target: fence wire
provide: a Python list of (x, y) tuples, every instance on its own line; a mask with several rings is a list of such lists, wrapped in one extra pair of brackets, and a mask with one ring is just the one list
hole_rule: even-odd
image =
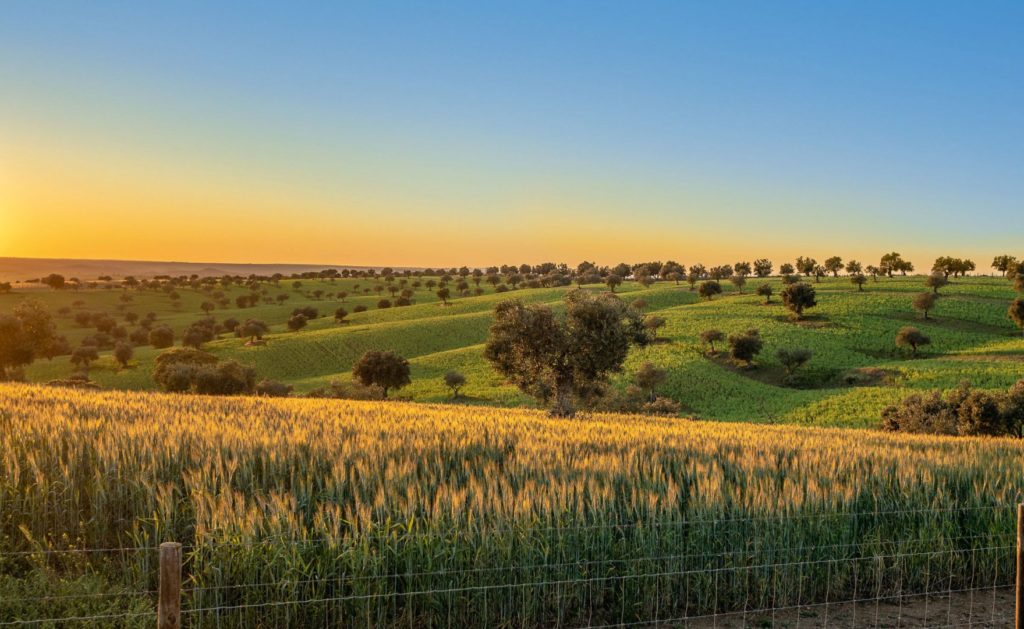
[[(787, 521), (778, 516), (605, 524), (575, 527), (540, 527), (526, 532), (498, 529), (451, 535), (411, 531), (406, 536), (372, 535), (363, 540), (358, 563), (350, 559), (348, 541), (276, 536), (220, 542), (210, 537), (186, 544), (181, 616), (184, 627), (322, 626), (454, 627), (469, 626), (557, 627), (567, 629), (626, 627), (955, 627), (1010, 627), (1014, 615), (1015, 539), (1009, 507), (801, 514), (792, 519), (823, 519), (804, 536), (759, 525)], [(38, 565), (80, 572), (84, 591), (31, 592), (29, 587), (0, 596), (0, 626), (81, 626), (152, 627), (156, 616), (158, 546), (59, 548), (0, 551), (0, 577), (14, 583), (20, 567)], [(964, 515), (975, 510), (999, 510), (998, 525), (983, 533), (961, 534), (972, 529), (934, 521), (925, 513)], [(508, 535), (508, 553), (473, 556), (473, 548), (458, 546), (467, 536)], [(900, 537), (872, 538), (875, 519), (910, 516)], [(120, 569), (122, 582), (89, 590), (89, 576)], [(540, 561), (524, 549), (539, 540), (549, 545)], [(707, 547), (714, 539), (707, 530), (718, 531), (725, 550)], [(601, 541), (605, 546), (572, 545), (578, 540)], [(693, 524), (711, 528), (691, 537)], [(851, 521), (831, 529), (829, 523)]]

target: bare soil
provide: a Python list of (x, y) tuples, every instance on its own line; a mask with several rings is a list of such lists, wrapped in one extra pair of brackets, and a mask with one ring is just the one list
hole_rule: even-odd
[(839, 629), (878, 628), (962, 628), (978, 627), (993, 628), (1012, 627), (1014, 623), (1014, 592), (1011, 587), (945, 594), (908, 596), (898, 600), (824, 604), (757, 613), (740, 612), (671, 623), (666, 626), (699, 629), (735, 629), (747, 627), (818, 629), (828, 627)]

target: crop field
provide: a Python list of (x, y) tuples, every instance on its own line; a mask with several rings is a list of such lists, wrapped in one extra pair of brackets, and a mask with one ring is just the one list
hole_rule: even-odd
[(150, 625), (155, 573), (155, 544), (171, 540), (185, 543), (185, 613), (190, 626), (368, 625), (433, 626), (453, 623), (576, 626), (799, 604), (943, 588), (1002, 585), (1012, 578), (1013, 505), (1024, 490), (1024, 442), (1012, 439), (902, 436), (856, 430), (714, 422), (603, 414), (562, 421), (533, 410), (330, 400), (226, 398), (132, 392), (83, 392), (28, 385), (1, 385), (0, 404), (0, 619), (128, 614), (113, 626)]
[[(704, 302), (685, 283), (659, 282), (647, 289), (628, 281), (617, 290), (625, 300), (644, 299), (647, 313), (664, 317), (663, 342), (633, 351), (613, 386), (625, 387), (634, 371), (647, 361), (670, 371), (659, 393), (680, 402), (683, 416), (723, 420), (832, 426), (877, 427), (881, 409), (913, 391), (955, 387), (965, 380), (981, 388), (1004, 389), (1024, 375), (1024, 340), (1006, 315), (1007, 304), (1016, 294), (1004, 278), (970, 277), (952, 279), (926, 321), (911, 306), (912, 296), (925, 290), (923, 276), (870, 280), (861, 293), (844, 276), (815, 282), (818, 304), (801, 323), (790, 321), (777, 296), (783, 285), (776, 277), (768, 280), (776, 294), (768, 305), (753, 291), (762, 281), (750, 278), (742, 294), (724, 282), (725, 294)], [(289, 280), (263, 286), (269, 297), (288, 294), (286, 302), (236, 309), (233, 298), (250, 290), (233, 284), (223, 290), (231, 305), (211, 312), (217, 320), (259, 318), (272, 326), (265, 346), (249, 347), (240, 339), (225, 335), (203, 347), (214, 354), (254, 366), (259, 376), (291, 383), (298, 395), (349, 377), (353, 362), (367, 349), (393, 350), (411, 361), (412, 384), (397, 395), (412, 401), (531, 407), (535, 402), (501, 380), (482, 355), (495, 304), (509, 298), (559, 307), (566, 288), (524, 288), (500, 294), (482, 283), (483, 295), (453, 298), (446, 307), (426, 287), (415, 289), (412, 306), (378, 310), (376, 302), (389, 294), (380, 280), (364, 279), (306, 280), (296, 289)], [(71, 312), (58, 318), (60, 332), (74, 345), (93, 330), (75, 324), (76, 311), (152, 314), (178, 332), (204, 315), (199, 306), (210, 297), (202, 291), (182, 287), (177, 307), (164, 291), (129, 290), (130, 301), (123, 301), (120, 290), (90, 289), (74, 291), (18, 290), (0, 297), (0, 313), (26, 298), (40, 299), (54, 312), (66, 306)], [(753, 369), (736, 369), (725, 361), (706, 357), (697, 336), (710, 327), (729, 333), (758, 328), (766, 344)], [(105, 388), (143, 390), (155, 388), (151, 376), (157, 351), (142, 345), (129, 368), (120, 370), (111, 356), (104, 356), (90, 369), (91, 378)], [(784, 386), (783, 371), (774, 354), (780, 346), (812, 349), (813, 357), (803, 369), (798, 386)], [(915, 325), (933, 341), (913, 360), (895, 346), (894, 333), (904, 325)], [(41, 382), (67, 377), (74, 369), (65, 356), (37, 362), (26, 371), (30, 381)], [(322, 315), (299, 332), (288, 331), (285, 323), (293, 308), (313, 305)], [(449, 369), (461, 372), (468, 380), (460, 398), (453, 401), (441, 378)], [(331, 316), (339, 305), (350, 311), (347, 323), (337, 324)], [(335, 295), (341, 291), (349, 293), (342, 302)], [(316, 290), (333, 297), (316, 298)], [(593, 284), (586, 290), (606, 290)], [(352, 312), (361, 304), (366, 312)]]

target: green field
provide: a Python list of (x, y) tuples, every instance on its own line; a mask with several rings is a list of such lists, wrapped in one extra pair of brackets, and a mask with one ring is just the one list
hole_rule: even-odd
[[(818, 304), (801, 323), (791, 321), (777, 296), (783, 285), (776, 277), (769, 280), (777, 294), (768, 306), (753, 291), (762, 281), (750, 278), (742, 294), (723, 281), (724, 294), (704, 302), (687, 286), (662, 281), (647, 289), (628, 281), (617, 290), (626, 300), (645, 299), (648, 313), (656, 313), (668, 321), (660, 334), (666, 341), (633, 351), (615, 385), (624, 387), (633, 371), (646, 361), (668, 369), (670, 377), (659, 393), (681, 402), (684, 415), (709, 419), (847, 426), (876, 426), (882, 409), (912, 391), (954, 387), (965, 380), (984, 388), (1003, 389), (1024, 376), (1024, 340), (1006, 315), (1007, 304), (1015, 295), (1011, 283), (1003, 278), (961, 277), (942, 289), (940, 301), (927, 322), (911, 308), (911, 297), (925, 289), (923, 277), (879, 278), (859, 293), (846, 277), (817, 282)], [(352, 363), (367, 349), (391, 349), (411, 360), (413, 384), (397, 393), (404, 399), (429, 402), (450, 401), (441, 378), (446, 371), (458, 370), (468, 378), (459, 403), (530, 407), (534, 402), (501, 380), (481, 355), (495, 303), (507, 298), (558, 305), (566, 288), (523, 288), (498, 295), (484, 282), (484, 295), (454, 298), (446, 307), (425, 286), (416, 291), (413, 306), (377, 310), (379, 279), (304, 280), (297, 290), (289, 280), (263, 285), (269, 298), (288, 293), (286, 303), (235, 309), (234, 297), (251, 291), (238, 285), (223, 289), (232, 306), (212, 312), (216, 320), (258, 318), (272, 326), (266, 346), (247, 347), (242, 340), (228, 335), (205, 346), (211, 353), (255, 366), (259, 376), (288, 382), (299, 395), (337, 380), (348, 380)], [(211, 297), (199, 289), (179, 288), (181, 306), (176, 308), (164, 291), (130, 290), (131, 299), (119, 312), (121, 289), (68, 290), (19, 289), (0, 297), (0, 313), (28, 297), (42, 300), (56, 315), (60, 329), (74, 346), (94, 330), (77, 326), (72, 315), (78, 311), (156, 313), (158, 323), (168, 324), (179, 334), (190, 323), (204, 317), (199, 305)], [(753, 327), (759, 329), (766, 344), (753, 369), (742, 370), (703, 354), (697, 334), (711, 327), (730, 333)], [(131, 368), (121, 371), (108, 354), (92, 367), (89, 375), (103, 387), (142, 390), (155, 388), (151, 376), (156, 349), (138, 347)], [(783, 385), (783, 372), (774, 355), (779, 347), (805, 347), (815, 353), (803, 371), (799, 388)], [(895, 347), (894, 334), (903, 325), (915, 325), (933, 340), (914, 360)], [(64, 378), (74, 371), (66, 356), (34, 363), (26, 372), (30, 382)], [(294, 308), (310, 304), (323, 315), (298, 332), (288, 331), (284, 323)], [(349, 315), (349, 323), (336, 324), (331, 315), (340, 304), (350, 312), (361, 304), (369, 310)], [(351, 293), (345, 300), (312, 298), (314, 290)], [(60, 307), (72, 307), (71, 315), (57, 316)], [(587, 290), (605, 290), (595, 284)]]

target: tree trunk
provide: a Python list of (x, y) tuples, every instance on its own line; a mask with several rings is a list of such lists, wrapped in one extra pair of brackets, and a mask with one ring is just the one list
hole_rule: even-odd
[(575, 409), (573, 401), (571, 382), (567, 380), (558, 380), (555, 386), (555, 404), (551, 411), (551, 415), (555, 417), (570, 418), (575, 415)]

